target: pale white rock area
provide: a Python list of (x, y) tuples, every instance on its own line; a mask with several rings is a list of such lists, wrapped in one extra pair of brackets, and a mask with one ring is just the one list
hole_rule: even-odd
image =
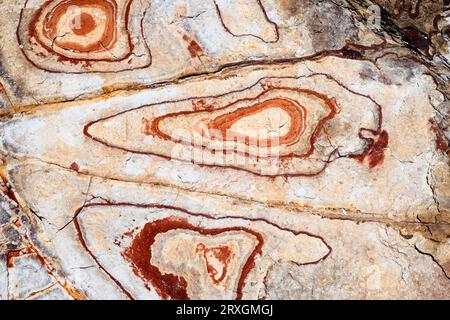
[[(160, 0), (99, 2), (93, 9), (84, 3), (75, 9), (63, 1), (23, 0), (13, 1), (0, 0), (0, 140), (0, 299), (42, 300), (95, 299), (450, 299), (450, 191), (449, 140), (450, 84), (448, 10), (446, 6), (423, 0), (416, 15), (392, 5), (392, 1), (234, 0)], [(381, 25), (373, 27), (367, 6), (376, 4), (386, 11)]]

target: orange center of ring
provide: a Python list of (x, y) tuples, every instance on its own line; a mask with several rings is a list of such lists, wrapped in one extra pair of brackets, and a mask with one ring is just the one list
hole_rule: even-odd
[(97, 26), (95, 20), (91, 15), (86, 13), (82, 13), (71, 21), (71, 28), (74, 33), (75, 34), (79, 36), (85, 36), (92, 32)]
[[(207, 126), (209, 133), (196, 127), (196, 129), (201, 131), (204, 136), (207, 134), (211, 139), (215, 139), (220, 138), (221, 140), (230, 141), (241, 141), (248, 145), (250, 144), (254, 145), (271, 147), (272, 139), (263, 139), (255, 138), (237, 133), (232, 131), (231, 127), (242, 118), (251, 116), (271, 108), (280, 108), (288, 114), (290, 119), (290, 129), (285, 135), (278, 137), (277, 142), (282, 145), (290, 145), (297, 142), (299, 136), (303, 133), (305, 125), (304, 124), (306, 112), (303, 106), (302, 106), (296, 102), (286, 98), (274, 98), (262, 102), (249, 107), (241, 108), (234, 111), (234, 112), (222, 115), (208, 122)], [(219, 137), (214, 134), (214, 130), (219, 133)]]

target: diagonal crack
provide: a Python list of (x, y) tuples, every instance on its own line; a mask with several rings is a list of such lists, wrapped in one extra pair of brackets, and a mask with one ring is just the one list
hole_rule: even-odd
[(423, 251), (418, 248), (417, 245), (414, 245), (415, 250), (421, 254), (428, 256), (437, 264), (444, 274), (446, 278), (450, 280), (450, 274), (448, 274), (444, 268), (436, 258), (431, 254)]
[(436, 206), (436, 208), (439, 214), (441, 214), (441, 209), (439, 200), (436, 193), (436, 189), (432, 181), (434, 178), (433, 174), (432, 169), (430, 166), (427, 172), (426, 181), (426, 182), (430, 189), (431, 189), (432, 195), (433, 200)]

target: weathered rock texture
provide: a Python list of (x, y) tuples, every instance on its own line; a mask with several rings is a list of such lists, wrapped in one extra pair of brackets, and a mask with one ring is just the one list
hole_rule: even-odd
[(0, 209), (0, 299), (450, 299), (450, 182), (449, 155), (450, 7), (448, 1), (341, 0), (337, 1), (283, 0), (142, 0), (51, 0), (0, 1), (2, 32), (0, 36), (0, 139), (2, 190)]

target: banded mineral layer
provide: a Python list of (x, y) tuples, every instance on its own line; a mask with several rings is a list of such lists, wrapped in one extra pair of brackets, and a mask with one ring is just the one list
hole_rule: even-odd
[(94, 0), (0, 0), (0, 122), (1, 190), (0, 207), (0, 299), (450, 299), (450, 172), (449, 168), (450, 108), (450, 8), (448, 1), (314, 0)]

